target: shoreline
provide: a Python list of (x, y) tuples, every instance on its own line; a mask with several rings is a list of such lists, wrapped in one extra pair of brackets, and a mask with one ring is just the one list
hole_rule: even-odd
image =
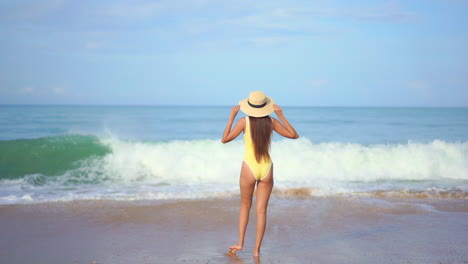
[(94, 263), (185, 263), (410, 263), (467, 263), (468, 259), (465, 247), (468, 243), (465, 230), (468, 219), (467, 199), (399, 199), (352, 197), (338, 197), (284, 198), (272, 195), (269, 206), (268, 221), (260, 259), (252, 259), (252, 252), (255, 235), (255, 203), (252, 210), (243, 251), (236, 257), (223, 256), (228, 247), (236, 242), (239, 198), (221, 198), (197, 200), (152, 200), (134, 201), (94, 200), (0, 205), (0, 231), (2, 235), (0, 263)]

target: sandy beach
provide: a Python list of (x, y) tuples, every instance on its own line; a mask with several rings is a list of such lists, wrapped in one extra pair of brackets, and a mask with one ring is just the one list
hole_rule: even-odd
[(238, 200), (233, 198), (225, 199), (149, 201), (132, 202), (128, 201), (95, 200), (0, 206), (0, 230), (2, 237), (0, 244), (0, 263), (198, 263), (424, 263), (468, 263), (468, 240), (467, 236), (468, 210), (466, 199), (397, 199), (361, 197), (337, 197), (287, 198), (275, 194), (270, 203), (268, 224), (260, 259), (252, 258), (252, 248), (254, 240), (255, 214), (253, 209), (244, 249), (234, 257), (223, 256), (229, 246), (235, 243), (238, 207)]

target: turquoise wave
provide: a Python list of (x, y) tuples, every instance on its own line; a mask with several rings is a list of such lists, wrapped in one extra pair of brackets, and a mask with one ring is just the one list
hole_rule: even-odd
[(100, 142), (98, 137), (89, 135), (63, 135), (33, 139), (25, 139), (0, 141), (0, 179), (17, 179), (29, 174), (39, 174), (51, 176), (58, 176), (70, 170), (76, 169), (81, 166), (80, 161), (96, 157), (101, 157), (111, 152), (110, 148)]

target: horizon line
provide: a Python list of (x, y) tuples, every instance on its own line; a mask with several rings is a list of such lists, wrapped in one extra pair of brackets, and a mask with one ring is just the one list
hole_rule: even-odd
[[(166, 104), (6, 104), (0, 103), (0, 106), (48, 106), (81, 107), (139, 107), (230, 107), (235, 105), (194, 105), (186, 104), (188, 105)], [(370, 108), (468, 108), (468, 106), (423, 106), (413, 105), (403, 106), (381, 105), (281, 105), (281, 107), (306, 108)]]
[[(20, 103), (16, 104), (4, 103), (0, 103), (0, 106), (91, 106), (107, 106), (124, 107), (122, 106), (131, 107), (131, 106), (138, 107), (229, 107), (234, 106), (234, 104), (230, 105), (219, 105), (187, 104), (40, 104), (24, 104)], [(350, 108), (359, 108), (363, 107), (376, 108), (382, 107), (380, 108), (468, 108), (468, 106), (431, 106), (409, 105), (279, 105), (282, 107), (310, 108), (330, 107), (343, 108), (345, 107)]]
[[(75, 107), (230, 107), (235, 105), (194, 105), (186, 104), (188, 105), (166, 104), (4, 104), (0, 103), (0, 106), (36, 106), (43, 107), (52, 106)], [(426, 106), (410, 105), (406, 106), (404, 105), (400, 106), (396, 105), (395, 106), (391, 105), (281, 105), (281, 107), (296, 108), (468, 108), (468, 106)]]

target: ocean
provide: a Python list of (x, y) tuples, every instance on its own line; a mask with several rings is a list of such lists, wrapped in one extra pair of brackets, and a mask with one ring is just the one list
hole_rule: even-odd
[[(0, 204), (15, 204), (83, 200), (140, 200), (203, 199), (238, 196), (238, 182), (244, 147), (241, 135), (233, 142), (222, 144), (220, 140), (230, 112), (229, 106), (54, 106), (0, 105)], [(274, 195), (283, 197), (296, 196), (304, 197), (325, 196), (430, 198), (443, 199), (468, 198), (468, 108), (319, 107), (284, 107), (282, 111), (301, 136), (296, 140), (286, 139), (274, 134), (271, 150), (274, 167), (275, 186)], [(244, 115), (240, 112), (237, 119)]]

